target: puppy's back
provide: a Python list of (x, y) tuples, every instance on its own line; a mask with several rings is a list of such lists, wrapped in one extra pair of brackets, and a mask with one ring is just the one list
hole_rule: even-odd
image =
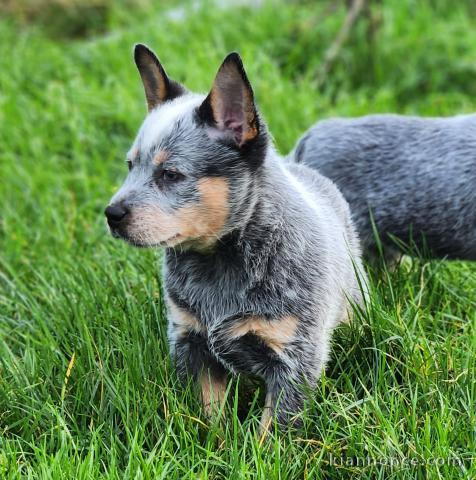
[(418, 245), (424, 235), (427, 246), (437, 255), (461, 258), (476, 258), (476, 195), (474, 187), (476, 183), (476, 115), (466, 115), (448, 118), (423, 118), (392, 115), (377, 115), (353, 119), (333, 119), (319, 122), (302, 137), (291, 156), (296, 162), (305, 164), (317, 169), (336, 183), (349, 203), (365, 249), (374, 248), (374, 237), (369, 216), (370, 208), (380, 235), (384, 238), (388, 232), (406, 241), (414, 240)]
[(319, 248), (324, 254), (334, 270), (339, 272), (339, 284), (355, 304), (362, 305), (366, 287), (366, 277), (361, 260), (361, 247), (357, 231), (352, 220), (349, 205), (336, 185), (329, 178), (325, 177), (315, 170), (292, 161), (286, 161), (284, 166), (301, 184), (304, 188), (314, 196), (314, 201), (318, 206), (320, 214), (309, 219), (309, 224), (301, 226), (304, 230), (310, 231), (309, 226), (313, 221), (317, 221), (321, 235)]

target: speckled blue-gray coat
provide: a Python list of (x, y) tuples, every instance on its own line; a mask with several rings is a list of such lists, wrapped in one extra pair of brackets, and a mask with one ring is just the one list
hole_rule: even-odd
[(388, 257), (398, 255), (399, 245), (391, 237), (395, 237), (432, 256), (476, 260), (476, 115), (464, 115), (447, 118), (423, 118), (394, 115), (375, 115), (352, 119), (330, 119), (319, 122), (303, 136), (290, 156), (301, 164), (315, 168), (336, 183), (349, 203), (361, 239), (364, 252), (372, 255), (376, 248), (375, 236), (369, 214), (370, 210)]
[(164, 274), (168, 311), (170, 349), (180, 373), (192, 375), (200, 389), (204, 405), (207, 409), (221, 401), (226, 388), (226, 373), (251, 373), (263, 377), (267, 390), (265, 413), (261, 424), (265, 427), (275, 412), (279, 422), (284, 425), (301, 409), (303, 400), (302, 383), (314, 385), (326, 361), (332, 331), (352, 310), (351, 302), (361, 304), (362, 298), (357, 272), (363, 277), (358, 239), (351, 221), (348, 205), (333, 183), (307, 167), (284, 161), (276, 154), (266, 128), (256, 109), (252, 90), (238, 54), (230, 54), (221, 65), (209, 96), (193, 94), (168, 78), (157, 58), (146, 46), (138, 45), (135, 50), (135, 59), (144, 84), (149, 112), (127, 157), (130, 171), (124, 183), (105, 210), (112, 234), (137, 246), (162, 246), (166, 248)]

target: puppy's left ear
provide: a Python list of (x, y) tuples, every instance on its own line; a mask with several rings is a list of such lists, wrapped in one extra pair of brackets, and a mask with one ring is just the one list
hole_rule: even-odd
[(171, 100), (185, 93), (185, 88), (180, 84), (170, 79), (167, 75), (159, 60), (152, 50), (142, 44), (136, 44), (134, 50), (134, 59), (142, 80), (143, 84), (149, 112), (167, 100)]
[(259, 127), (253, 92), (242, 63), (240, 56), (236, 53), (230, 53), (225, 59), (219, 69), (212, 88), (208, 96), (199, 108), (199, 114), (200, 118), (218, 130), (218, 136), (232, 139), (240, 148), (259, 134)]

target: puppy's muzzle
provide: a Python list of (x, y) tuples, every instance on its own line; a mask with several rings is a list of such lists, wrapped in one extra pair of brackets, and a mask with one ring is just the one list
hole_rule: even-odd
[(107, 219), (108, 224), (111, 229), (116, 229), (125, 223), (129, 214), (129, 209), (121, 203), (117, 203), (108, 206), (105, 210), (105, 215)]

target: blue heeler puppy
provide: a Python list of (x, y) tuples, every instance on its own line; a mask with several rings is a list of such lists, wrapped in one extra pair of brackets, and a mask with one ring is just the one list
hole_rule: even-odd
[(387, 255), (391, 257), (398, 254), (398, 248), (391, 235), (439, 257), (476, 260), (476, 115), (465, 115), (447, 118), (423, 118), (393, 115), (376, 115), (353, 119), (332, 119), (319, 122), (302, 137), (295, 148), (294, 157), (297, 162), (315, 168), (336, 183), (348, 201), (361, 238), (363, 250), (371, 255), (376, 251), (375, 239), (369, 214), (370, 210)]
[(144, 85), (149, 112), (127, 156), (129, 174), (105, 211), (112, 235), (139, 247), (165, 247), (164, 276), (168, 312), (170, 349), (180, 374), (192, 376), (200, 390), (203, 403), (208, 412), (224, 398), (227, 372), (255, 374), (263, 378), (267, 389), (263, 426), (276, 414), (278, 421), (284, 425), (301, 409), (303, 400), (302, 383), (314, 385), (327, 359), (331, 331), (350, 314), (352, 301), (359, 304), (362, 300), (356, 271), (361, 272), (359, 244), (347, 204), (333, 183), (307, 167), (286, 163), (276, 153), (265, 125), (257, 112), (251, 87), (237, 53), (228, 55), (219, 69), (208, 96), (191, 93), (168, 77), (156, 56), (144, 45), (136, 45), (135, 60)]

